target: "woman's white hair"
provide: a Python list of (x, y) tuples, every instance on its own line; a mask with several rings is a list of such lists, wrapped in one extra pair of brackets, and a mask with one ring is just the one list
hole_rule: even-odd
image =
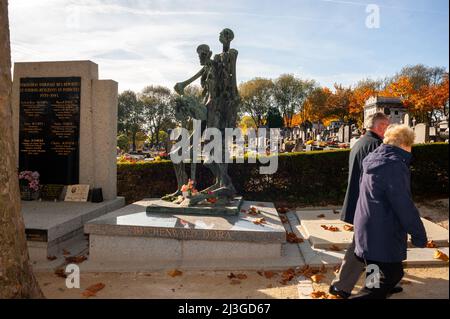
[(387, 129), (384, 135), (384, 141), (383, 139), (384, 144), (394, 145), (398, 147), (403, 146), (409, 147), (413, 145), (415, 138), (415, 134), (412, 128), (406, 125), (402, 124), (403, 125), (397, 124), (391, 124)]

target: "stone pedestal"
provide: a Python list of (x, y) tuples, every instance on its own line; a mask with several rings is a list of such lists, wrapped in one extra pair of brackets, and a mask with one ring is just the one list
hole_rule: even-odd
[[(89, 261), (102, 264), (114, 263), (125, 264), (130, 261), (141, 263), (148, 263), (148, 267), (163, 265), (181, 265), (187, 263), (194, 263), (200, 266), (216, 261), (232, 262), (241, 260), (245, 261), (252, 260), (256, 263), (281, 258), (282, 254), (282, 246), (286, 241), (286, 232), (272, 203), (243, 202), (238, 216), (209, 216), (151, 213), (146, 213), (146, 208), (159, 200), (142, 200), (87, 223), (84, 228), (90, 239), (89, 256)], [(250, 216), (243, 211), (249, 209), (251, 204), (261, 211), (260, 216)], [(264, 218), (266, 223), (260, 224), (253, 223), (259, 218)]]
[[(79, 89), (79, 138), (78, 142), (79, 158), (74, 161), (79, 167), (75, 170), (79, 175), (77, 179), (79, 184), (88, 184), (92, 187), (101, 187), (103, 191), (103, 196), (106, 201), (116, 198), (117, 191), (116, 162), (117, 116), (117, 104), (118, 84), (113, 80), (98, 80), (98, 65), (90, 61), (64, 61), (62, 62), (24, 62), (14, 64), (14, 75), (12, 95), (14, 140), (17, 154), (19, 154), (19, 127), (21, 103), (21, 80), (30, 78), (41, 83), (47, 79), (56, 79), (63, 81), (70, 78), (81, 79), (81, 85)], [(55, 93), (59, 92), (55, 86)]]
[(39, 261), (46, 260), (48, 256), (55, 256), (60, 254), (62, 249), (67, 249), (71, 241), (76, 241), (83, 236), (83, 225), (88, 221), (118, 209), (124, 206), (125, 200), (122, 196), (112, 200), (108, 200), (101, 203), (69, 202), (23, 201), (21, 210), (24, 220), (30, 257), (34, 261)]

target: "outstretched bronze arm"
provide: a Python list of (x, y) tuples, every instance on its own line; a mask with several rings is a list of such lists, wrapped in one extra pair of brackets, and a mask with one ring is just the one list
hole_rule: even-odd
[(192, 77), (189, 79), (185, 81), (176, 83), (175, 87), (174, 85), (174, 89), (179, 95), (183, 95), (185, 87), (186, 87), (197, 79), (201, 77), (205, 71), (205, 67), (204, 67)]

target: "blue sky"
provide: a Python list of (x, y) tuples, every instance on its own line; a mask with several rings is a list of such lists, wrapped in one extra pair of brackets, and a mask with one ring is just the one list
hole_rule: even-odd
[[(232, 46), (239, 50), (238, 65), (238, 81), (242, 82), (255, 77), (267, 77), (274, 78), (283, 73), (292, 73), (301, 78), (317, 80), (322, 86), (332, 86), (334, 82), (351, 85), (364, 78), (381, 78), (399, 71), (404, 65), (421, 63), (431, 66), (442, 66), (448, 69), (449, 51), (449, 0), (230, 0), (224, 1), (194, 0), (10, 0), (10, 20), (13, 62), (28, 61), (91, 60), (99, 64), (101, 78), (119, 81), (119, 90), (133, 89), (137, 91), (150, 84), (159, 84), (171, 87), (177, 82), (187, 79), (199, 69), (196, 47), (202, 43), (209, 44), (215, 54), (222, 50), (217, 36), (224, 27), (230, 27), (236, 34)], [(380, 28), (366, 28), (367, 4), (377, 4), (380, 10)]]

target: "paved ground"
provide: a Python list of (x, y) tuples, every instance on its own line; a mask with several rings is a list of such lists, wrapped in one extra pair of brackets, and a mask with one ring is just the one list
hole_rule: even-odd
[[(271, 278), (267, 278), (256, 271), (235, 272), (235, 275), (246, 274), (246, 279), (229, 279), (230, 272), (206, 271), (184, 271), (180, 276), (172, 277), (166, 272), (132, 273), (81, 273), (81, 289), (68, 289), (65, 284), (65, 279), (57, 276), (52, 272), (38, 272), (36, 275), (46, 298), (87, 298), (82, 295), (84, 289), (98, 283), (102, 283), (106, 286), (90, 298), (198, 298), (202, 299), (215, 298), (235, 298), (239, 299), (252, 298), (271, 298), (288, 299), (305, 298), (298, 286), (298, 279), (294, 279), (285, 284), (280, 283), (283, 272), (278, 272)], [(447, 267), (409, 268), (405, 269), (406, 274), (403, 281), (404, 292), (391, 298), (420, 299), (438, 298), (449, 299), (449, 270), (447, 262)], [(422, 216), (427, 218), (448, 229), (448, 211), (449, 199), (424, 202), (417, 204)], [(321, 282), (312, 284), (312, 288), (317, 291), (327, 291), (329, 285), (334, 276), (333, 269), (328, 269)], [(354, 292), (361, 288), (362, 279)]]
[[(248, 277), (242, 280), (228, 279), (229, 272), (210, 272), (191, 271), (185, 272), (180, 276), (172, 277), (165, 272), (137, 273), (93, 273), (81, 274), (81, 289), (68, 289), (65, 285), (65, 279), (59, 277), (52, 273), (38, 273), (37, 277), (46, 298), (87, 298), (82, 296), (82, 291), (91, 285), (99, 283), (105, 284), (105, 288), (99, 291), (93, 298), (162, 298), (166, 299), (175, 298), (189, 299), (194, 298), (206, 299), (213, 298), (235, 298), (239, 299), (254, 298), (266, 298), (295, 299), (302, 297), (299, 293), (295, 279), (285, 285), (280, 283), (281, 274), (277, 272), (274, 277), (268, 279), (254, 271), (250, 272), (241, 272)], [(439, 268), (414, 268), (406, 269), (406, 274), (403, 285), (405, 291), (392, 298), (418, 298), (423, 299), (436, 298), (449, 299), (449, 267), (443, 267)], [(313, 285), (314, 289), (326, 291), (334, 275), (330, 269), (321, 283)]]

